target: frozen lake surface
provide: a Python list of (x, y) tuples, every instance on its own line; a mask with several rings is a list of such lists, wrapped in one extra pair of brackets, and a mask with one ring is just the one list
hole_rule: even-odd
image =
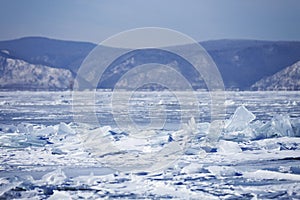
[[(160, 199), (164, 198), (187, 199), (300, 199), (300, 92), (227, 92), (223, 103), (226, 109), (215, 127), (212, 126), (210, 93), (197, 91), (198, 105), (191, 103), (187, 94), (186, 101), (179, 102), (174, 94), (166, 92), (135, 92), (126, 106), (111, 101), (112, 92), (84, 92), (74, 101), (71, 92), (0, 92), (0, 199), (24, 198), (37, 199), (119, 198), (126, 199)], [(140, 129), (122, 131), (114, 119), (126, 117)], [(78, 120), (90, 115), (91, 111), (96, 115), (99, 124), (78, 123)], [(187, 119), (181, 117), (194, 112), (196, 106), (199, 111), (195, 118)], [(147, 129), (147, 125), (158, 127), (160, 119), (164, 119), (163, 128)], [(91, 103), (85, 100), (91, 95), (95, 95), (95, 102)], [(214, 134), (214, 129), (218, 129), (218, 134)], [(186, 96), (184, 92), (176, 95)]]

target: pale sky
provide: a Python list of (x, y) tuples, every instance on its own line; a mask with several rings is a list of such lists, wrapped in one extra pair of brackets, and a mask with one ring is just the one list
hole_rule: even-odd
[(122, 31), (134, 28), (149, 27), (156, 27), (169, 28), (183, 33), (199, 41), (222, 39), (246, 39), (269, 40), (300, 40), (300, 0), (0, 0), (0, 40), (13, 39), (28, 36), (43, 36), (51, 38), (68, 40), (85, 41), (98, 43), (109, 37)]

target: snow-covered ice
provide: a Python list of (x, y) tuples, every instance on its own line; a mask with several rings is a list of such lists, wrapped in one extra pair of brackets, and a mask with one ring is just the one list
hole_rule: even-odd
[[(1, 104), (2, 110), (0, 129), (0, 198), (7, 199), (17, 198), (30, 199), (72, 199), (76, 198), (89, 199), (114, 198), (129, 199), (159, 199), (164, 198), (187, 199), (300, 199), (300, 193), (300, 120), (300, 110), (297, 105), (291, 104), (285, 111), (282, 106), (288, 100), (294, 102), (300, 97), (298, 93), (271, 94), (261, 102), (260, 97), (268, 95), (259, 93), (232, 93), (233, 99), (227, 102), (229, 114), (222, 120), (212, 122), (198, 118), (191, 118), (179, 128), (172, 123), (179, 123), (175, 117), (177, 112), (170, 107), (166, 114), (174, 117), (166, 120), (172, 124), (162, 129), (146, 130), (136, 133), (132, 131), (124, 132), (107, 119), (101, 122), (99, 128), (93, 125), (74, 123), (68, 116), (72, 113), (67, 103), (71, 101), (68, 93), (32, 93), (28, 92), (13, 94), (6, 92), (0, 97), (0, 101), (9, 103)], [(99, 106), (99, 120), (112, 116), (104, 112), (109, 111), (109, 93), (98, 94), (104, 104)], [(142, 112), (143, 104), (152, 99), (143, 92), (132, 104), (136, 103), (136, 111)], [(167, 104), (169, 100), (165, 96), (160, 103)], [(32, 96), (31, 102), (23, 102), (28, 96)], [(218, 134), (211, 135), (213, 129), (219, 130)], [(276, 109), (276, 114), (267, 111)], [(277, 103), (272, 108), (271, 102)], [(176, 103), (170, 101), (170, 106)], [(209, 106), (203, 103), (199, 105)], [(204, 108), (205, 113), (208, 108)]]

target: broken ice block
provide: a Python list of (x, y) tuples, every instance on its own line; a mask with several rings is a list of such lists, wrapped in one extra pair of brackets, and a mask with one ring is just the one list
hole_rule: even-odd
[(71, 195), (67, 192), (66, 191), (62, 191), (54, 190), (52, 195), (50, 196), (48, 200), (54, 200), (59, 199), (70, 200), (72, 199)]
[(65, 134), (69, 135), (67, 134), (73, 134), (71, 135), (75, 134), (75, 130), (74, 130), (68, 125), (62, 122), (61, 122), (58, 127), (58, 133), (61, 134)]
[(249, 124), (249, 123), (255, 119), (255, 115), (249, 111), (247, 109), (245, 106), (241, 106), (237, 108), (234, 114), (227, 122), (225, 126), (225, 129), (228, 131), (240, 131), (245, 129)]
[(242, 174), (235, 169), (235, 168), (228, 166), (211, 166), (207, 167), (207, 170), (212, 174), (215, 176), (220, 177), (221, 177), (238, 176)]
[(238, 144), (238, 143), (230, 141), (220, 140), (217, 148), (217, 152), (218, 152), (222, 154), (231, 154), (238, 153), (242, 151)]
[(34, 132), (34, 135), (39, 136), (43, 136), (47, 137), (51, 135), (54, 135), (56, 132), (55, 128), (52, 126), (46, 126), (48, 127), (43, 127), (40, 129)]
[(209, 132), (207, 136), (208, 140), (212, 142), (216, 142), (219, 138), (221, 134), (221, 132), (224, 126), (224, 121), (218, 120), (214, 120), (216, 121), (212, 121), (209, 128)]
[(291, 124), (290, 119), (288, 115), (275, 115), (272, 119), (272, 120), (266, 123), (259, 126), (253, 126), (253, 129), (256, 135), (256, 138), (254, 139), (259, 139), (277, 137), (283, 137), (285, 136), (294, 137), (295, 135), (293, 128)]
[[(269, 129), (269, 135), (267, 136), (286, 136), (293, 137), (294, 135), (294, 133), (291, 125), (289, 116), (287, 115), (275, 115), (271, 121), (271, 123), (272, 129)], [(270, 133), (270, 130), (274, 129), (274, 133)]]
[(44, 175), (40, 181), (41, 182), (40, 184), (54, 185), (58, 185), (63, 183), (66, 179), (67, 177), (63, 171), (59, 168), (57, 170), (50, 172)]
[(266, 124), (261, 121), (255, 121), (253, 124), (252, 122), (250, 126), (252, 131), (252, 136), (254, 136), (250, 139), (256, 139), (254, 140), (262, 139), (266, 138), (266, 133), (265, 135), (266, 129), (265, 131)]
[(296, 137), (300, 137), (300, 118), (296, 118), (298, 119), (293, 119), (291, 122), (292, 127), (294, 132), (294, 134)]
[(33, 126), (32, 124), (24, 123), (20, 123), (22, 124), (18, 124), (17, 127), (17, 132), (21, 133), (30, 134), (33, 132)]
[(181, 171), (181, 173), (185, 173), (191, 175), (189, 174), (200, 173), (203, 169), (203, 164), (193, 163), (190, 164), (184, 167)]

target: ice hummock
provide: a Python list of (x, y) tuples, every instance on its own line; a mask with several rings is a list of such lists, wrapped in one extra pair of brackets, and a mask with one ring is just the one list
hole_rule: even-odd
[[(180, 130), (175, 132), (146, 130), (136, 135), (120, 131), (113, 129), (109, 126), (100, 127), (96, 129), (87, 127), (82, 127), (82, 132), (87, 133), (80, 135), (77, 131), (79, 130), (75, 124), (67, 124), (62, 122), (56, 125), (38, 125), (23, 123), (16, 125), (0, 125), (1, 130), (0, 145), (4, 147), (12, 147), (19, 148), (33, 146), (53, 146), (56, 150), (60, 148), (66, 150), (75, 149), (69, 144), (85, 143), (86, 148), (97, 144), (97, 140), (112, 142), (114, 147), (124, 150), (134, 149), (139, 148), (139, 150), (148, 151), (152, 148), (161, 147), (171, 142), (195, 138), (207, 139), (213, 143), (219, 140), (228, 141), (245, 141), (254, 140), (277, 137), (296, 137), (300, 136), (300, 119), (292, 119), (287, 115), (275, 115), (270, 121), (264, 122), (258, 120), (254, 121), (256, 116), (244, 106), (240, 106), (236, 110), (231, 118), (222, 122), (223, 121), (212, 122), (211, 124), (205, 123), (196, 123), (194, 117)], [(221, 129), (220, 134), (214, 136), (214, 131), (212, 131), (212, 124), (217, 124), (213, 127)], [(136, 136), (145, 136), (144, 138)], [(145, 148), (148, 144), (149, 146)]]
[(225, 126), (222, 133), (223, 134), (219, 137), (227, 140), (242, 141), (262, 139), (266, 138), (281, 137), (290, 137), (299, 136), (299, 128), (300, 122), (296, 119), (292, 120), (288, 115), (284, 114), (278, 114), (274, 115), (270, 121), (265, 122), (257, 120), (255, 122), (255, 115), (251, 112), (244, 106), (239, 106), (236, 110), (234, 114), (230, 119), (225, 121)]
[(256, 118), (254, 114), (248, 110), (245, 106), (241, 106), (237, 108), (233, 115), (230, 119), (226, 121), (225, 128), (228, 131), (239, 131), (243, 130)]

